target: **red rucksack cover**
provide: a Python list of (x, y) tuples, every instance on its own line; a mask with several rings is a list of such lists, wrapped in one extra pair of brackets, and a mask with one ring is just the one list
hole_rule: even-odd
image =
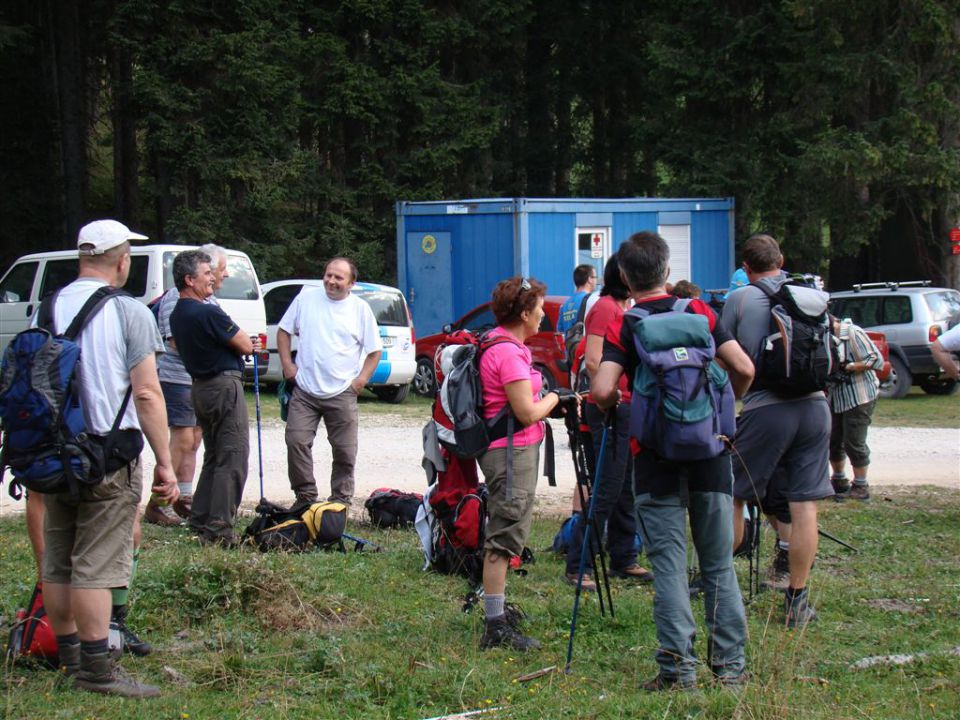
[(7, 651), (8, 657), (15, 659), (20, 656), (36, 657), (56, 665), (58, 658), (58, 649), (55, 635), (45, 611), (42, 593), (42, 583), (37, 582), (27, 608), (17, 611), (15, 624), (11, 631)]

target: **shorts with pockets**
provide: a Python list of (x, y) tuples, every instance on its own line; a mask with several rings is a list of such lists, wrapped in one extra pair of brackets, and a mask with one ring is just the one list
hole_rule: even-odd
[(160, 383), (167, 411), (168, 427), (194, 427), (198, 424), (193, 405), (191, 393), (191, 385), (186, 385), (164, 381)]
[(488, 516), (485, 538), (485, 550), (508, 556), (521, 554), (530, 532), (539, 466), (539, 444), (514, 448), (512, 475), (508, 496), (506, 472), (507, 447), (488, 450), (478, 461), (485, 478), (488, 490), (487, 508)]

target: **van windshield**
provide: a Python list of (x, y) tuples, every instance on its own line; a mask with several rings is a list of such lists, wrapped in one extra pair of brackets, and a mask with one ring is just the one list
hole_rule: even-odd
[[(248, 259), (244, 256), (228, 254), (227, 275), (222, 286), (215, 294), (218, 299), (225, 300), (254, 300), (261, 296), (255, 273)], [(174, 286), (172, 268), (174, 259), (179, 251), (166, 251), (163, 258), (164, 291)]]
[(384, 326), (407, 327), (409, 322), (403, 297), (400, 292), (393, 290), (377, 290), (361, 288), (355, 288), (353, 293), (367, 302), (370, 306), (379, 325)]

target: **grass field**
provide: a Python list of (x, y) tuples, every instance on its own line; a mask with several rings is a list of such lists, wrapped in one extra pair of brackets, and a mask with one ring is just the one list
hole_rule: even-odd
[[(869, 504), (822, 504), (822, 527), (861, 549), (858, 556), (825, 539), (811, 580), (821, 620), (804, 632), (785, 631), (781, 626), (781, 596), (764, 592), (748, 607), (750, 684), (741, 697), (707, 687), (697, 694), (641, 694), (637, 685), (655, 673), (651, 589), (613, 580), (616, 618), (600, 618), (595, 597), (582, 604), (572, 673), (553, 672), (526, 683), (518, 677), (565, 660), (573, 590), (561, 582), (562, 562), (542, 551), (526, 577), (510, 576), (507, 593), (531, 615), (530, 632), (544, 642), (543, 650), (524, 656), (501, 650), (479, 652), (480, 613), (462, 614), (463, 579), (420, 572), (422, 559), (414, 533), (351, 526), (350, 531), (381, 543), (383, 553), (272, 555), (198, 547), (185, 531), (145, 527), (142, 560), (132, 599), (130, 623), (157, 646), (157, 653), (143, 660), (125, 659), (124, 666), (142, 679), (161, 683), (165, 696), (154, 701), (124, 701), (55, 688), (52, 672), (22, 664), (4, 670), (4, 718), (350, 718), (416, 719), (480, 708), (502, 708), (481, 718), (789, 718), (858, 719), (868, 718), (955, 719), (960, 711), (960, 657), (946, 653), (960, 645), (960, 583), (956, 565), (960, 550), (960, 492), (916, 487)], [(33, 571), (22, 517), (0, 521), (0, 613), (8, 623), (33, 586)], [(903, 665), (852, 671), (850, 664), (866, 656), (920, 652), (928, 657)], [(548, 547), (558, 521), (541, 517), (535, 522), (531, 547)], [(693, 607), (699, 621), (698, 653), (705, 658), (702, 600)], [(746, 561), (737, 560), (742, 586), (746, 587)], [(772, 552), (769, 535), (763, 544), (764, 565)]]
[[(909, 395), (898, 400), (882, 399), (878, 400), (873, 420), (874, 425), (882, 427), (960, 428), (960, 392), (950, 396), (938, 396), (928, 395), (915, 386)], [(379, 401), (371, 392), (365, 391), (360, 397), (360, 414), (390, 414), (417, 419), (426, 419), (430, 412), (431, 401), (411, 393), (403, 403), (391, 404)], [(263, 419), (279, 419), (279, 403), (274, 390), (264, 389), (261, 393), (261, 413)], [(247, 396), (251, 417), (254, 411), (255, 399), (253, 393), (248, 391)]]

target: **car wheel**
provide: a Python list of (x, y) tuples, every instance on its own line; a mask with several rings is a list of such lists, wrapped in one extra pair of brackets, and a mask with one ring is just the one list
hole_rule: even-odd
[(928, 394), (945, 396), (953, 394), (956, 390), (958, 385), (957, 381), (950, 379), (929, 378), (920, 383), (921, 388)]
[(907, 366), (898, 356), (891, 354), (889, 359), (891, 364), (891, 371), (887, 380), (880, 388), (879, 393), (880, 397), (892, 399), (898, 399), (907, 395), (912, 384), (912, 376)]
[(548, 392), (557, 388), (558, 384), (550, 371), (545, 366), (537, 364), (533, 366), (542, 375), (543, 388), (543, 392)]
[(403, 385), (393, 386), (379, 386), (370, 388), (375, 395), (382, 401), (395, 404), (401, 403), (407, 398), (412, 384), (408, 383)]
[(433, 360), (426, 358), (421, 358), (417, 360), (416, 370), (411, 384), (414, 392), (418, 395), (426, 397), (432, 397), (436, 394), (435, 372)]

